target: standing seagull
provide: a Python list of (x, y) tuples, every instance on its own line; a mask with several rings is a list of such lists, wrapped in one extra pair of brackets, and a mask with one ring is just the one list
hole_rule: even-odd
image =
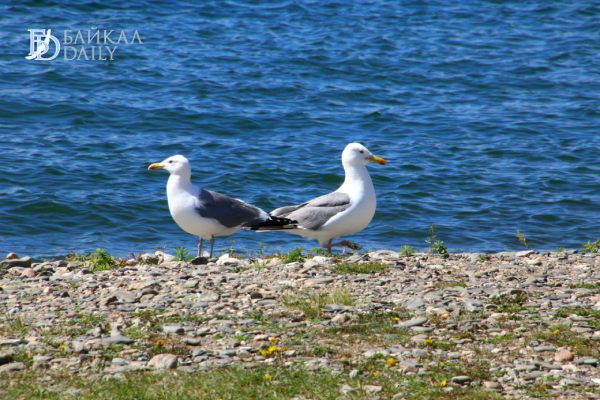
[(252, 229), (269, 230), (288, 229), (296, 226), (287, 218), (272, 217), (261, 209), (237, 199), (216, 192), (205, 190), (191, 183), (191, 166), (187, 158), (181, 155), (174, 155), (161, 162), (149, 165), (148, 170), (165, 169), (170, 173), (166, 188), (170, 214), (180, 228), (189, 233), (199, 237), (198, 250), (198, 256), (202, 255), (203, 238), (211, 243), (209, 259), (213, 257), (214, 241), (215, 236), (228, 236), (243, 228)]
[(340, 236), (360, 231), (366, 227), (373, 218), (376, 208), (376, 196), (372, 181), (366, 167), (369, 162), (376, 162), (382, 165), (386, 165), (386, 160), (372, 154), (364, 145), (357, 143), (349, 143), (342, 153), (342, 162), (345, 173), (345, 182), (335, 191), (301, 204), (282, 207), (270, 212), (271, 216), (291, 219), (297, 222), (298, 228), (288, 231), (315, 240), (331, 254), (331, 247), (335, 245), (343, 245), (352, 247), (349, 241), (343, 241), (333, 244), (333, 239)]

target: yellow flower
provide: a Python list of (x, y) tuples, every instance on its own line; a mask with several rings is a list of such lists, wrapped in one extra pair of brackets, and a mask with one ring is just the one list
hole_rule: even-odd
[(400, 318), (396, 316), (392, 317), (392, 320), (396, 322), (399, 322), (400, 320)]
[(397, 363), (396, 359), (395, 358), (390, 356), (391, 357), (387, 357), (386, 362), (388, 366), (392, 367), (396, 365)]
[(263, 379), (267, 381), (270, 381), (272, 379), (272, 375), (268, 373), (266, 373), (263, 375)]
[(440, 383), (440, 387), (442, 387), (442, 388), (446, 386), (447, 384), (447, 380), (443, 379)]
[(271, 345), (267, 348), (263, 348), (259, 350), (259, 353), (264, 357), (268, 357), (270, 356), (278, 350), (278, 347), (274, 345)]
[(428, 339), (423, 339), (423, 343), (427, 345), (431, 345), (433, 342), (433, 340), (431, 339), (426, 338)]
[(558, 335), (560, 333), (560, 329), (559, 328), (555, 328), (553, 331), (553, 332), (554, 335)]
[(380, 375), (380, 372), (376, 370), (377, 371), (373, 371), (372, 373), (372, 376), (377, 377)]
[(277, 344), (279, 340), (278, 338), (274, 337), (270, 337), (269, 340), (272, 344)]

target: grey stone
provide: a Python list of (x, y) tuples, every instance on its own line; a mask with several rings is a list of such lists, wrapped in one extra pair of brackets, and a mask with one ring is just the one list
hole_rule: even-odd
[(399, 328), (408, 328), (422, 325), (426, 323), (427, 322), (427, 318), (423, 317), (418, 317), (409, 320), (403, 321), (398, 322), (395, 326)]
[(177, 367), (178, 363), (178, 357), (173, 354), (166, 353), (160, 354), (154, 356), (148, 363), (148, 367), (155, 369), (161, 370), (172, 369)]
[(177, 325), (163, 325), (162, 328), (163, 332), (169, 334), (183, 334), (184, 332), (185, 331), (183, 326)]
[(407, 301), (404, 305), (406, 309), (411, 310), (415, 310), (424, 306), (425, 302), (423, 298), (421, 297), (413, 297), (413, 298)]
[(30, 268), (32, 264), (32, 260), (31, 257), (27, 256), (19, 259), (10, 259), (4, 260), (0, 262), (0, 266), (6, 269), (9, 269), (14, 267), (29, 268)]
[(472, 380), (471, 379), (469, 376), (464, 375), (462, 376), (455, 376), (451, 378), (451, 382), (456, 384), (463, 385), (468, 383)]
[(0, 373), (10, 372), (19, 371), (26, 369), (26, 365), (24, 363), (20, 362), (10, 362), (12, 363), (5, 364), (0, 366)]
[(116, 335), (110, 337), (106, 339), (106, 342), (113, 344), (130, 344), (134, 343), (134, 340), (126, 336), (120, 335)]
[(540, 345), (542, 346), (537, 346), (532, 349), (536, 352), (546, 352), (553, 351), (556, 349), (552, 346), (546, 345)]
[(209, 291), (207, 290), (197, 295), (197, 300), (200, 302), (205, 302), (209, 303), (218, 301), (220, 297), (219, 294), (213, 291)]
[(583, 357), (576, 359), (575, 362), (578, 365), (586, 365), (597, 366), (599, 362), (600, 361), (596, 358), (592, 357)]

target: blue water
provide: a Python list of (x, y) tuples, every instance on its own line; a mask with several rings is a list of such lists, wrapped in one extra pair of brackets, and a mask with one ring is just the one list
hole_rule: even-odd
[[(378, 210), (369, 228), (348, 238), (368, 248), (399, 248), (405, 244), (424, 249), (428, 226), (434, 222), (450, 251), (489, 251), (521, 248), (514, 234), (517, 229), (525, 234), (530, 245), (538, 249), (579, 248), (584, 241), (600, 238), (600, 8), (591, 2), (501, 1), (436, 2), (375, 0), (353, 5), (343, 1), (205, 2), (194, 7), (181, 2), (157, 2), (130, 0), (115, 8), (107, 2), (13, 1), (0, 6), (0, 255), (9, 251), (40, 257), (50, 257), (102, 247), (118, 255), (161, 248), (171, 252), (180, 244), (194, 250), (195, 239), (178, 228), (169, 217), (164, 187), (167, 174), (145, 170), (148, 164), (181, 152), (193, 161), (195, 183), (244, 199), (266, 209), (302, 201), (336, 188), (343, 178), (339, 157), (346, 142), (359, 141), (389, 161), (388, 166), (370, 166), (378, 195)], [(27, 61), (30, 28), (52, 28), (53, 32), (99, 29), (138, 31), (143, 43), (118, 47), (114, 61)], [(315, 247), (317, 243), (286, 234), (242, 232), (216, 242), (219, 251), (232, 245), (240, 251), (257, 251), (262, 240), (269, 252), (298, 246)]]

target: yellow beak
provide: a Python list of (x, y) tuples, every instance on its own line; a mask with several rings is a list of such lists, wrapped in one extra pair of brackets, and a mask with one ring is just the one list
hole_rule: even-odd
[(155, 163), (151, 164), (148, 166), (148, 170), (164, 169), (163, 168), (165, 167), (161, 164), (163, 163), (158, 162), (160, 163)]
[(367, 159), (371, 162), (375, 162), (381, 165), (385, 165), (387, 162), (384, 158), (377, 156), (372, 156)]

